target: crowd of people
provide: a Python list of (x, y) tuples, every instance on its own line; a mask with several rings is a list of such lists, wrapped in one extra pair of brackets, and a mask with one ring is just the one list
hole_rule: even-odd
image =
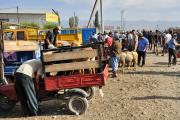
[[(119, 59), (118, 54), (119, 54), (123, 51), (133, 51), (138, 53), (138, 66), (139, 66), (143, 67), (145, 64), (147, 51), (151, 52), (158, 56), (161, 52), (163, 54), (160, 56), (164, 56), (166, 52), (167, 53), (169, 54), (168, 57), (169, 57), (168, 62), (168, 64), (169, 68), (172, 64), (175, 65), (176, 65), (177, 60), (176, 51), (177, 46), (180, 46), (180, 44), (178, 44), (178, 34), (176, 33), (172, 33), (172, 31), (164, 31), (162, 32), (157, 30), (153, 31), (148, 31), (144, 30), (140, 31), (132, 30), (133, 31), (121, 32), (111, 32), (102, 34), (98, 33), (100, 34), (93, 33), (93, 34), (90, 39), (90, 42), (105, 42), (107, 47), (109, 51), (109, 54), (113, 73), (113, 76), (117, 77), (116, 72), (118, 68)], [(172, 59), (172, 55), (173, 57), (173, 62)], [(141, 62), (142, 59), (142, 64)]]

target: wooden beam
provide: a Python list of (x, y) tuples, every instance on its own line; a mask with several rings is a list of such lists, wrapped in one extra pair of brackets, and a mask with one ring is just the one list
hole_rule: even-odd
[(38, 46), (5, 46), (4, 51), (5, 52), (19, 51), (33, 51), (38, 50)]
[(31, 51), (38, 50), (38, 44), (34, 41), (10, 41), (4, 40), (4, 50), (5, 52), (16, 51)]
[(38, 43), (34, 41), (20, 40), (17, 41), (13, 40), (4, 40), (4, 45), (7, 46), (16, 46), (17, 45), (21, 46), (25, 46), (28, 45), (26, 46), (33, 45), (37, 46)]
[(45, 65), (45, 72), (56, 72), (63, 71), (76, 70), (85, 69), (94, 68), (98, 68), (100, 67), (99, 62), (100, 61), (86, 61), (84, 62), (80, 62), (66, 63), (59, 64)]
[(94, 50), (80, 50), (68, 52), (56, 53), (50, 52), (44, 53), (43, 58), (44, 56), (44, 62), (58, 61), (65, 60), (70, 60), (82, 58), (92, 58), (98, 56), (98, 52), (97, 49), (92, 49)]

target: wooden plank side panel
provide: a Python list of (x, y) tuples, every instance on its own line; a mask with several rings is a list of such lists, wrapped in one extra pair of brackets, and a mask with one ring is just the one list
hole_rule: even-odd
[(31, 46), (36, 45), (37, 45), (37, 42), (33, 41), (21, 40), (16, 41), (12, 40), (4, 40), (4, 45), (7, 46), (14, 46), (18, 45), (22, 46), (26, 46), (33, 45)]
[(94, 50), (81, 50), (68, 52), (56, 53), (51, 52), (45, 53), (44, 53), (43, 57), (44, 55), (44, 62), (58, 61), (65, 60), (70, 60), (82, 58), (92, 58), (98, 56), (98, 52), (97, 49), (92, 49)]
[(38, 50), (38, 46), (5, 46), (4, 50), (5, 52), (18, 51), (31, 51)]
[(49, 65), (45, 65), (45, 72), (57, 72), (61, 71), (76, 70), (85, 69), (94, 68), (98, 68), (100, 67), (99, 62), (100, 61), (87, 61), (83, 62), (79, 62), (67, 63), (57, 64)]
[(38, 50), (38, 44), (34, 41), (9, 41), (5, 40), (4, 43), (4, 50), (5, 52), (16, 51), (31, 51)]

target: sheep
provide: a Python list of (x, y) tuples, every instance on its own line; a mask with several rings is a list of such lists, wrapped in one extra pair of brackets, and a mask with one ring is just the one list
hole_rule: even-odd
[(138, 60), (138, 56), (137, 52), (131, 51), (133, 52), (126, 52), (126, 59), (125, 59), (128, 69), (132, 69), (129, 67), (133, 66), (135, 71)]
[(122, 52), (118, 55), (119, 59), (119, 65), (121, 68), (122, 73), (124, 73), (124, 70), (127, 65), (128, 69), (129, 71), (133, 65), (133, 70), (136, 70), (136, 68), (138, 60), (138, 56), (137, 52), (131, 51), (133, 52), (126, 51), (124, 52)]
[(122, 73), (124, 73), (124, 69), (126, 64), (125, 60), (126, 56), (126, 53), (125, 52), (121, 52), (118, 57), (119, 57), (119, 65), (120, 65), (122, 69)]
[(135, 71), (138, 63), (138, 53), (133, 51), (132, 50), (133, 60), (133, 65)]
[(131, 52), (126, 52), (126, 59), (125, 57), (126, 64), (128, 68), (129, 70), (132, 65), (133, 60), (133, 56)]

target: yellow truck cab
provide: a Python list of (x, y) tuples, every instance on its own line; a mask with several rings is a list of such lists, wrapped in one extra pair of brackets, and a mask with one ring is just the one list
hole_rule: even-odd
[(37, 29), (27, 28), (23, 28), (21, 29), (4, 29), (3, 32), (4, 45), (4, 49), (6, 52), (9, 51), (29, 51), (38, 49), (37, 40), (38, 40)]
[(4, 38), (4, 39), (9, 40), (34, 40), (32, 41), (37, 40), (37, 36), (38, 38), (37, 33), (37, 29), (27, 28), (22, 28), (20, 29), (5, 29), (3, 30)]

